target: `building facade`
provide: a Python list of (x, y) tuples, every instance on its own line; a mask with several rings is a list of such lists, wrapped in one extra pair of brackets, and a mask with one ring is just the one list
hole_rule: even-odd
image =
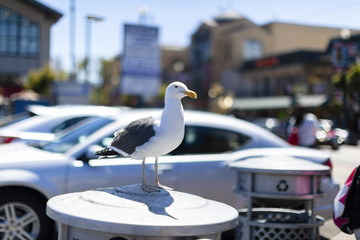
[[(300, 93), (307, 94), (324, 93), (328, 91), (328, 81), (332, 70), (331, 59), (326, 56), (325, 52), (330, 40), (339, 36), (341, 29), (337, 28), (275, 22), (263, 25), (257, 25), (241, 15), (231, 12), (227, 12), (209, 21), (202, 23), (192, 36), (191, 43), (189, 48), (191, 77), (199, 94), (204, 100), (204, 107), (206, 107), (206, 100), (210, 89), (216, 84), (221, 84), (224, 93), (229, 92), (235, 97), (251, 97), (286, 95)], [(350, 30), (352, 34), (360, 32), (356, 30)]]
[(301, 94), (326, 94), (330, 93), (330, 77), (333, 72), (332, 64), (330, 58), (326, 53), (321, 51), (300, 50), (293, 52), (275, 55), (255, 60), (248, 61), (243, 64), (240, 70), (240, 74), (242, 83), (242, 87), (236, 92), (238, 96), (245, 97), (274, 96), (279, 96)]
[(162, 79), (163, 83), (168, 84), (174, 81), (180, 81), (186, 83), (190, 88), (191, 83), (189, 82), (189, 78), (188, 74), (189, 70), (189, 59), (188, 52), (189, 54), (188, 48), (179, 47), (175, 46), (161, 46), (161, 53)]
[(0, 85), (2, 88), (2, 94), (8, 96), (17, 90), (17, 82), (20, 77), (28, 73), (30, 69), (39, 68), (49, 61), (50, 43), (50, 27), (61, 18), (62, 14), (34, 0), (0, 0)]

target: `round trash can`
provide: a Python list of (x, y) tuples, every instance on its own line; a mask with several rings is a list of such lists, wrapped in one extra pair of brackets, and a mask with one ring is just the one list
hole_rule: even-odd
[(221, 239), (221, 232), (237, 227), (238, 220), (238, 214), (237, 210), (225, 204), (203, 198), (195, 195), (174, 191), (168, 191), (163, 189), (159, 192), (147, 193), (142, 190), (141, 184), (90, 190), (85, 192), (71, 193), (57, 196), (49, 200), (47, 204), (47, 215), (59, 223), (59, 231), (58, 240), (68, 240), (134, 240), (157, 239), (161, 240), (180, 239)]
[(251, 239), (278, 240), (303, 240), (305, 239), (320, 240), (318, 228), (324, 223), (324, 219), (320, 216), (316, 216), (316, 222), (309, 222), (309, 217), (305, 210), (295, 210), (280, 208), (253, 208), (251, 211), (252, 216), (251, 225), (247, 220), (248, 209), (241, 209), (239, 212), (239, 223), (236, 232), (236, 240), (249, 240), (248, 235), (252, 236)]
[(234, 163), (230, 167), (237, 171), (237, 178), (234, 191), (247, 197), (247, 209), (241, 209), (239, 212), (239, 224), (236, 231), (236, 240), (252, 239), (261, 240), (278, 240), (319, 239), (318, 228), (324, 223), (324, 219), (316, 215), (316, 200), (324, 195), (321, 189), (321, 177), (330, 172), (329, 167), (304, 160), (282, 156), (274, 156), (270, 157), (264, 157), (254, 158)]

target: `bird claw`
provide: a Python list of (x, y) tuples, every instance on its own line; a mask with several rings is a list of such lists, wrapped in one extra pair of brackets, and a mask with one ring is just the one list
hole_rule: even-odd
[(161, 188), (165, 190), (173, 191), (175, 189), (172, 188), (159, 183), (157, 183), (154, 185), (158, 188)]
[(156, 187), (156, 186), (149, 185), (145, 183), (142, 184), (142, 189), (146, 192), (150, 193), (155, 192), (159, 192), (161, 191), (157, 188)]

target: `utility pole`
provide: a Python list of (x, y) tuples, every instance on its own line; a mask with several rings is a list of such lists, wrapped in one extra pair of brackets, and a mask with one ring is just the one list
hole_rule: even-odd
[(87, 15), (86, 18), (86, 27), (85, 46), (85, 50), (86, 54), (85, 59), (86, 63), (85, 66), (85, 70), (86, 74), (85, 79), (86, 82), (90, 82), (89, 81), (91, 70), (91, 26), (92, 22), (99, 22), (103, 20), (103, 19), (104, 18), (93, 15)]
[(75, 45), (75, 28), (76, 30), (75, 23), (76, 22), (75, 15), (75, 0), (70, 0), (70, 24), (69, 28), (70, 32), (69, 36), (70, 38), (69, 40), (70, 44), (69, 50), (70, 48), (70, 62), (71, 66), (70, 73), (70, 79), (71, 81), (75, 81), (77, 77), (76, 74), (76, 64)]

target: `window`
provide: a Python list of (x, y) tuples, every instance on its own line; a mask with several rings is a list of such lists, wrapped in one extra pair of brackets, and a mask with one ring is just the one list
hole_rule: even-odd
[(77, 117), (71, 118), (62, 122), (53, 128), (52, 132), (55, 133), (57, 133), (66, 129), (70, 127), (87, 118), (89, 117), (84, 116), (82, 117)]
[(224, 60), (231, 61), (233, 59), (232, 52), (232, 42), (228, 40), (228, 41), (225, 42), (224, 51)]
[(185, 134), (184, 139), (180, 146), (171, 153), (172, 155), (189, 154), (200, 154), (221, 153), (236, 150), (242, 147), (250, 138), (246, 136), (239, 133), (227, 130), (207, 127), (195, 126), (187, 126), (185, 130)]
[(54, 152), (59, 153), (64, 153), (70, 149), (77, 144), (87, 140), (85, 139), (96, 131), (110, 123), (114, 121), (107, 118), (97, 117), (89, 118), (87, 122), (64, 135), (60, 136), (56, 139), (39, 147), (46, 151)]
[(39, 47), (39, 24), (8, 9), (0, 5), (0, 56), (12, 56), (35, 57), (38, 55)]
[(263, 55), (263, 46), (261, 43), (261, 42), (254, 40), (248, 40), (244, 42), (243, 55), (244, 60), (249, 60), (258, 59), (262, 57)]

